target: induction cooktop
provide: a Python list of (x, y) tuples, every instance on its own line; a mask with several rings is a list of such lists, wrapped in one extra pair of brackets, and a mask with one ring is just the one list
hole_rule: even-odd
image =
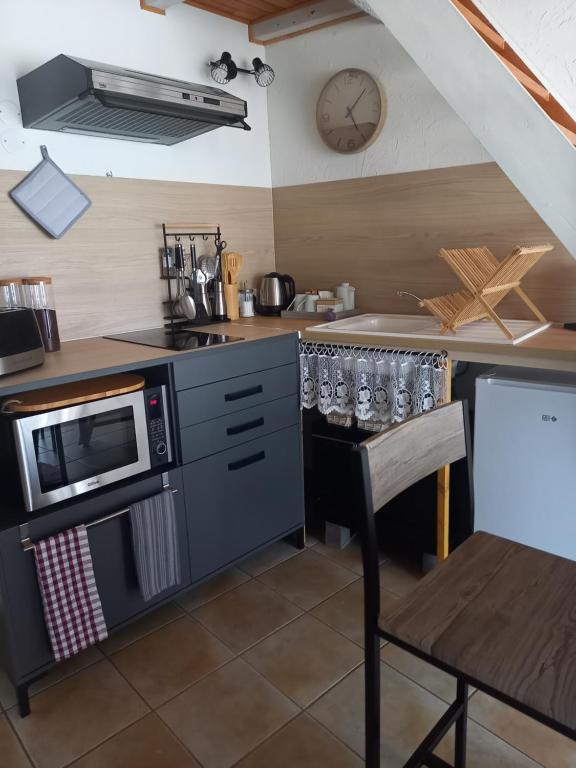
[(161, 327), (146, 330), (130, 332), (104, 337), (109, 339), (178, 351), (186, 351), (218, 345), (226, 344), (244, 340), (243, 338), (211, 333), (203, 332), (182, 328), (172, 331), (166, 328)]

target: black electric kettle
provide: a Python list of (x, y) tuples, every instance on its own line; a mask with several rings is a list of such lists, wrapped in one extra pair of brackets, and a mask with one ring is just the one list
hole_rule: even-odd
[(280, 315), (282, 310), (286, 309), (294, 299), (295, 295), (295, 281), (290, 275), (273, 272), (264, 276), (260, 284), (259, 294), (256, 306), (256, 311), (262, 315)]

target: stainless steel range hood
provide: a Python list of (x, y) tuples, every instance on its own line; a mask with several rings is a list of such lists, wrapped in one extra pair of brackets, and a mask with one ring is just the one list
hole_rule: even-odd
[(17, 80), (24, 127), (169, 145), (175, 144), (223, 126), (236, 127), (251, 130), (246, 122), (247, 106), (245, 101), (216, 88), (166, 78), (80, 59), (64, 55), (60, 55)]

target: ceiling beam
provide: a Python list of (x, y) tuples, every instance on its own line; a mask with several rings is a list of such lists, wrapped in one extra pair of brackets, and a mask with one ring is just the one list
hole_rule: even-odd
[(280, 11), (257, 20), (249, 25), (249, 37), (252, 42), (259, 43), (266, 45), (309, 32), (313, 30), (367, 15), (349, 0), (321, 0), (315, 2), (311, 2), (296, 7), (290, 10)]
[(140, 0), (140, 5), (141, 9), (163, 15), (165, 15), (165, 11), (168, 7), (176, 5), (182, 3), (182, 0)]

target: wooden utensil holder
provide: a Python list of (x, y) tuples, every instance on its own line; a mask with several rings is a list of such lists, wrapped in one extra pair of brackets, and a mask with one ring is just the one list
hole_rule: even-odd
[(230, 320), (235, 320), (239, 319), (238, 283), (224, 283), (224, 292), (226, 303), (227, 315)]

